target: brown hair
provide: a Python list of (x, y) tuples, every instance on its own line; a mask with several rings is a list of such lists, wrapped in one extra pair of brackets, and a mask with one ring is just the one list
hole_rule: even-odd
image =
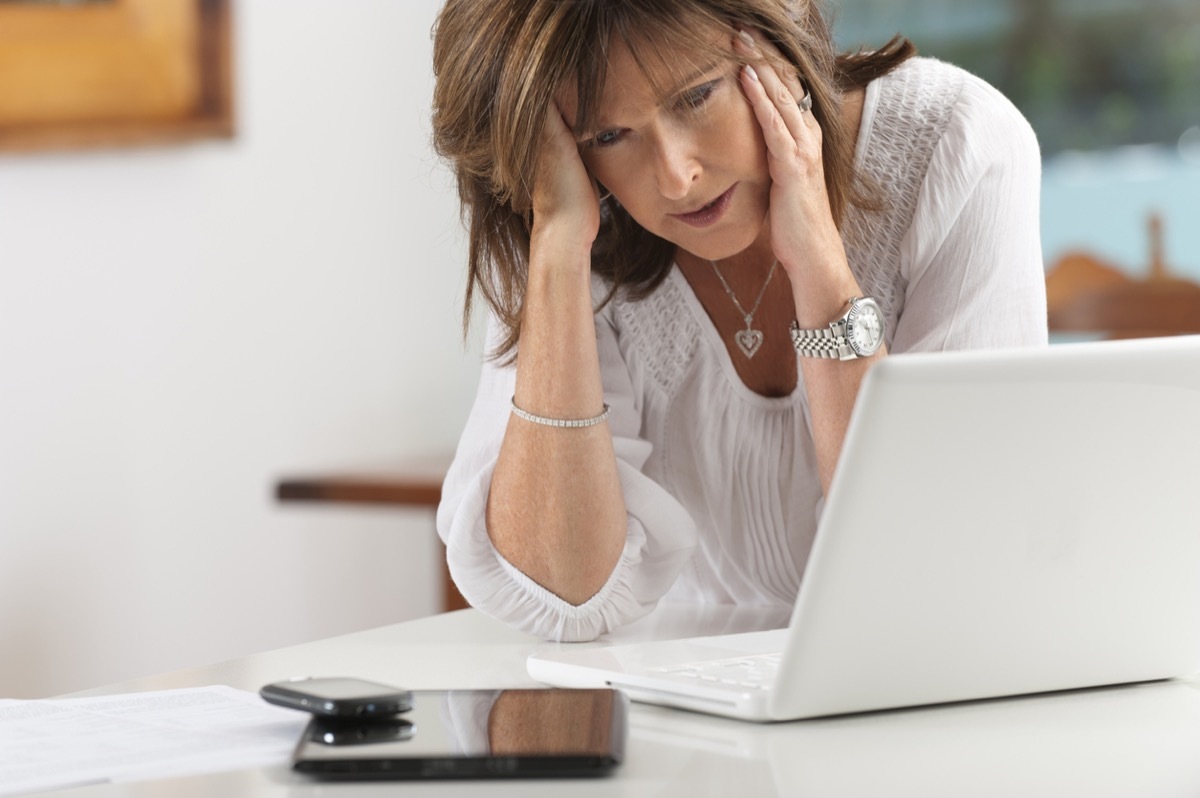
[[(854, 172), (854, 135), (840, 113), (842, 92), (886, 74), (916, 53), (912, 43), (898, 36), (876, 51), (837, 55), (820, 0), (447, 0), (434, 27), (433, 65), (435, 80), (432, 123), (435, 148), (455, 169), (463, 219), (469, 230), (468, 283), (464, 307), (464, 327), (477, 290), (509, 332), (495, 354), (511, 354), (519, 333), (532, 227), (532, 179), (538, 162), (542, 119), (557, 90), (574, 81), (578, 99), (577, 130), (590, 129), (603, 88), (609, 47), (616, 41), (626, 46), (645, 72), (663, 40), (687, 52), (729, 56), (728, 50), (716, 54), (710, 32), (721, 27), (757, 29), (773, 42), (806, 83), (814, 99), (813, 112), (821, 126), (826, 185), (835, 222), (840, 226), (848, 205), (877, 208), (876, 191)], [(602, 203), (601, 226), (592, 251), (592, 270), (637, 299), (653, 292), (669, 271), (675, 246), (645, 230), (611, 197)]]

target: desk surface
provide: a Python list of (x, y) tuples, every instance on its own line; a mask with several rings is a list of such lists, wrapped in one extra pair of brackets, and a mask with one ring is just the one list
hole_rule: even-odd
[[(434, 796), (485, 795), (492, 797), (586, 796), (871, 796), (1089, 796), (1200, 796), (1200, 687), (1185, 683), (1161, 683), (773, 725), (759, 725), (640, 705), (631, 714), (628, 760), (611, 779), (570, 781), (320, 784), (291, 773), (286, 766), (129, 785), (102, 785), (53, 793), (74, 798), (187, 798), (205, 796), (369, 797), (379, 795)], [(218, 684), (253, 690), (270, 681), (304, 675), (353, 674), (418, 689), (523, 687), (535, 685), (525, 674), (524, 657), (543, 643), (511, 630), (471, 609), (259, 654), (219, 664), (130, 681), (86, 692), (98, 694)], [(726, 608), (699, 615), (695, 608), (668, 607), (615, 637), (619, 640), (734, 631), (779, 626), (779, 617)]]

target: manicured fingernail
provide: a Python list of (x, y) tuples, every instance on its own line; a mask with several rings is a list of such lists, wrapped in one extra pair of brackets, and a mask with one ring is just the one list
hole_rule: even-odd
[(752, 66), (747, 64), (744, 68), (746, 74), (751, 80), (755, 82), (760, 82), (756, 72)]
[(742, 43), (749, 48), (754, 49), (755, 47), (755, 42), (748, 32), (744, 30), (738, 30), (737, 34)]

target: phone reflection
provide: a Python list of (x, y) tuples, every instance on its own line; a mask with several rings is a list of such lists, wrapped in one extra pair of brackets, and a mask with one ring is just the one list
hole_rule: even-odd
[(499, 691), (450, 691), (442, 694), (442, 723), (455, 750), (462, 754), (502, 756), (606, 755), (612, 752), (618, 737), (624, 734), (627, 699), (617, 691), (605, 689), (512, 689)]
[(330, 746), (362, 745), (405, 741), (411, 739), (415, 732), (415, 725), (404, 718), (347, 719), (315, 717), (309, 723), (307, 735), (312, 742)]
[(608, 754), (612, 748), (616, 694), (610, 691), (590, 690), (507, 690), (500, 693), (492, 705), (487, 720), (487, 736), (490, 754), (512, 756), (571, 754), (600, 756)]

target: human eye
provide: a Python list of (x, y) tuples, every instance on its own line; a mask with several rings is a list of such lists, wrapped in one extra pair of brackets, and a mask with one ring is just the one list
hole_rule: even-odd
[(679, 95), (675, 105), (681, 110), (697, 110), (705, 105), (716, 90), (722, 80), (716, 79), (685, 90)]
[(623, 132), (618, 129), (612, 129), (610, 130), (603, 130), (587, 139), (584, 143), (588, 148), (603, 148), (610, 147), (619, 142), (623, 136)]

